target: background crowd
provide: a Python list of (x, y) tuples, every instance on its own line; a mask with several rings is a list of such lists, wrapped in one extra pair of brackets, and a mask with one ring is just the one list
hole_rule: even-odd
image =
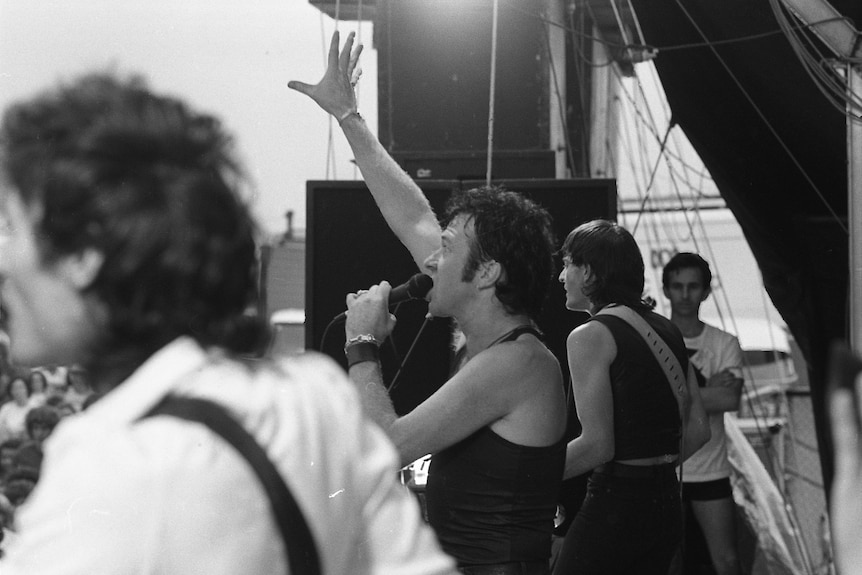
[(0, 374), (0, 527), (0, 541), (12, 537), (15, 511), (27, 498), (39, 480), (42, 457), (42, 444), (52, 433), (61, 420), (85, 409), (96, 397), (91, 387), (86, 371), (78, 365), (64, 366), (45, 366), (29, 369), (14, 368), (5, 363)]

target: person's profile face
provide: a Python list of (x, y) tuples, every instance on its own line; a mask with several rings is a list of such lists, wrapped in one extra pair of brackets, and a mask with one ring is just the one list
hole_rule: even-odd
[(47, 384), (44, 376), (41, 372), (35, 371), (31, 376), (30, 380), (32, 393), (34, 394), (41, 393), (45, 393)]
[(587, 266), (574, 264), (568, 256), (563, 257), (563, 267), (557, 279), (564, 285), (566, 297), (566, 309), (573, 311), (585, 311), (590, 309), (591, 304), (588, 296), (584, 293), (588, 272)]
[(38, 218), (37, 210), (26, 207), (19, 195), (6, 184), (1, 184), (0, 192), (0, 274), (4, 279), (0, 292), (0, 297), (6, 317), (10, 342), (10, 355), (12, 360), (21, 365), (39, 365), (51, 363), (71, 363), (69, 354), (75, 352), (86, 339), (82, 337), (84, 327), (91, 324), (80, 287), (75, 285), (70, 257), (62, 257), (48, 262), (42, 256), (35, 222)]
[(26, 403), (29, 394), (26, 382), (22, 378), (17, 378), (10, 383), (9, 394), (13, 400), (19, 403)]
[(433, 287), (426, 297), (429, 301), (429, 312), (433, 315), (439, 317), (457, 316), (461, 306), (470, 296), (470, 292), (475, 290), (469, 281), (465, 281), (464, 269), (470, 254), (470, 243), (473, 238), (473, 221), (463, 214), (454, 217), (447, 228), (441, 233), (441, 246), (424, 261), (425, 271), (434, 281)]

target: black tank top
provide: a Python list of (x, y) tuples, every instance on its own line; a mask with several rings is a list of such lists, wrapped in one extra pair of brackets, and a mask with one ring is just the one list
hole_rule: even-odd
[[(515, 444), (501, 437), (486, 426), (459, 442), (439, 452), (432, 457), (426, 489), (426, 505), (429, 519), (444, 550), (455, 558), (460, 565), (499, 563), (518, 561), (546, 561), (549, 556), (554, 517), (565, 458), (565, 438), (550, 446), (534, 447)], [(496, 343), (513, 340), (526, 332), (542, 337), (535, 329), (523, 325)]]
[[(662, 369), (640, 334), (624, 320), (613, 316), (598, 314), (588, 320), (599, 322), (611, 331), (617, 346), (617, 354), (610, 367), (610, 372), (613, 400), (615, 460), (637, 459), (678, 453), (681, 430), (681, 423), (677, 401)], [(685, 370), (689, 364), (683, 340), (677, 328), (667, 319), (653, 312), (640, 314), (667, 344)]]

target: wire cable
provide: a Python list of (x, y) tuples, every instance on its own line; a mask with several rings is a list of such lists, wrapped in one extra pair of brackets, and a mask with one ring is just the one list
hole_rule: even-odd
[[(862, 97), (851, 93), (848, 88), (846, 78), (841, 77), (834, 64), (836, 60), (823, 54), (823, 46), (812, 35), (799, 32), (799, 28), (791, 23), (789, 11), (779, 0), (770, 0), (770, 5), (781, 30), (784, 34), (803, 69), (826, 99), (839, 113), (856, 121), (862, 121)], [(854, 59), (849, 57), (839, 57), (836, 62), (847, 63)], [(846, 20), (843, 18), (835, 18), (831, 20)]]
[[(580, 147), (581, 165), (586, 175), (591, 177), (592, 173), (591, 167), (589, 164), (588, 149), (589, 125), (586, 89), (587, 83), (584, 78), (585, 74), (585, 70), (583, 68), (584, 58), (576, 59), (573, 66), (578, 87), (579, 106), (580, 105), (578, 116), (579, 116), (581, 129), (580, 136)], [(577, 36), (574, 18), (574, 10), (569, 10), (569, 23), (573, 32), (571, 41), (573, 54), (580, 56), (581, 52), (580, 42), (584, 39), (582, 36)], [(586, 25), (584, 19), (582, 12), (578, 23), (581, 28)]]
[[(702, 182), (710, 177), (708, 172), (681, 161), (681, 157), (674, 154), (669, 148), (666, 135), (660, 140), (662, 149), (659, 158), (665, 157), (671, 181), (681, 206), (688, 232), (687, 238), (695, 244), (697, 251), (701, 251), (695, 227), (699, 229), (706, 244), (706, 252), (714, 263), (716, 260), (714, 250), (708, 238), (705, 225), (698, 209), (698, 197), (695, 197), (694, 212), (695, 224), (690, 220), (685, 205), (685, 199), (680, 190), (680, 178), (684, 181), (689, 189), (697, 189), (696, 185), (690, 182), (687, 173), (689, 169), (697, 174)], [(637, 123), (634, 130), (640, 142), (644, 128), (648, 129), (658, 140), (658, 132), (654, 117), (645, 94), (643, 84), (639, 76), (637, 76), (638, 87), (646, 108), (646, 113), (642, 111), (639, 104), (631, 94), (623, 90), (635, 113), (634, 118)], [(761, 404), (761, 398), (756, 394), (747, 394), (746, 397), (752, 414), (765, 413)], [(635, 187), (640, 196), (643, 208), (650, 200), (650, 196), (642, 194), (639, 181), (635, 179)], [(755, 422), (759, 436), (764, 437), (768, 432), (762, 422), (756, 417)], [(666, 228), (665, 233), (669, 238), (676, 235), (667, 223), (661, 224), (661, 213), (656, 213), (659, 223)], [(630, 140), (627, 140), (629, 144), (629, 160), (632, 165), (632, 174), (637, 174)], [(677, 160), (686, 168), (681, 173), (674, 169), (673, 159)], [(721, 310), (721, 302), (717, 302), (717, 309), (722, 325), (725, 325), (724, 315)], [(726, 290), (721, 290), (725, 303), (729, 312), (731, 308)], [(651, 190), (659, 162), (649, 176)], [(733, 314), (729, 313), (734, 332), (739, 333)], [(658, 244), (658, 227), (652, 226), (653, 233)], [(645, 147), (641, 144), (636, 147), (643, 157)], [(716, 278), (722, 277), (720, 271), (716, 265)], [(646, 163), (642, 157), (639, 163), (641, 167), (645, 167)], [(624, 86), (624, 78), (618, 77), (619, 83)], [(647, 241), (651, 244), (650, 235), (647, 232)], [(624, 130), (623, 135), (628, 136), (629, 130)], [(645, 212), (640, 209), (638, 218)], [(752, 402), (758, 402), (756, 407)], [(614, 72), (619, 74), (615, 67)]]
[[(679, 182), (675, 176), (677, 172), (673, 169), (673, 163), (668, 159), (671, 155), (666, 144), (660, 156), (665, 155), (668, 169), (668, 174), (680, 204), (688, 232), (687, 237), (679, 238), (683, 241), (692, 241), (695, 247), (695, 251), (704, 252), (699, 246), (698, 236), (695, 232), (695, 225), (690, 220), (685, 206), (686, 202), (679, 188)], [(640, 121), (639, 126), (647, 126), (654, 134), (656, 130), (654, 116), (650, 111), (648, 100), (645, 95), (643, 84), (639, 76), (636, 76), (640, 92), (646, 104), (650, 122), (638, 109), (638, 104), (632, 96), (628, 98), (637, 113), (634, 118)], [(705, 243), (706, 251), (711, 261), (716, 262), (715, 254), (698, 208), (698, 200), (695, 196), (694, 213), (695, 221)], [(726, 324), (720, 301), (716, 300), (716, 308), (722, 326), (726, 328)], [(665, 229), (665, 233), (669, 238), (675, 235), (667, 223), (661, 224), (661, 216), (657, 213), (657, 220)], [(638, 213), (638, 220), (645, 213), (644, 209), (649, 198), (642, 196), (642, 206)], [(728, 312), (732, 309), (725, 290), (718, 290), (722, 293)], [(733, 314), (729, 313), (729, 317), (735, 333), (739, 333)], [(660, 243), (657, 226), (653, 226), (652, 230), (657, 244)], [(693, 188), (692, 184), (687, 181), (687, 176), (683, 174), (689, 189)], [(720, 271), (716, 265), (716, 279), (721, 277)], [(706, 172), (700, 169), (701, 179), (706, 176)], [(644, 146), (638, 146), (639, 150), (643, 152)], [(645, 165), (643, 159), (640, 165)], [(650, 186), (652, 188), (652, 174)], [(760, 435), (764, 433), (761, 428)], [(638, 135), (642, 132), (637, 130)], [(621, 84), (623, 79), (619, 78)]]
[[(850, 234), (847, 226), (829, 203), (817, 185), (812, 179), (772, 124), (745, 88), (729, 66), (716, 50), (714, 46), (710, 45), (710, 49), (715, 57), (731, 78), (744, 97), (787, 155), (835, 221), (845, 233)], [(704, 32), (684, 6), (680, 0), (674, 1), (698, 33), (704, 40), (708, 40)]]
[(494, 127), (496, 75), (498, 25), (499, 7), (499, 0), (493, 0), (492, 21), (491, 54), (490, 73), (488, 127), (487, 132), (487, 144), (486, 185), (490, 187), (492, 178)]
[(429, 314), (426, 314), (425, 318), (412, 342), (410, 347), (404, 358), (401, 362), (398, 370), (387, 388), (387, 392), (391, 392), (398, 385), (401, 374), (417, 343), (425, 328), (433, 317)]
[[(356, 18), (357, 31), (356, 42), (358, 46), (362, 46), (362, 24), (363, 0), (358, 0), (357, 7), (357, 20)], [(357, 80), (357, 85), (354, 85), (355, 99), (357, 109), (360, 105), (361, 87)], [(359, 176), (358, 164), (354, 161), (352, 164), (352, 179), (355, 180), (361, 179), (357, 176)]]
[(559, 116), (562, 128), (567, 156), (571, 170), (574, 174), (576, 168), (574, 159), (574, 155), (571, 143), (566, 115), (565, 104), (561, 88), (558, 79), (551, 43), (549, 26), (545, 26), (545, 34), (546, 48), (548, 56), (548, 61), (552, 74), (555, 95), (557, 99)]
[[(702, 48), (707, 47), (728, 45), (754, 41), (765, 38), (785, 34), (781, 29), (772, 30), (764, 32), (720, 40), (706, 40), (702, 42), (656, 46), (644, 42), (630, 45), (579, 32), (575, 29), (553, 21), (545, 20), (546, 24), (563, 28), (573, 34), (582, 35), (591, 40), (596, 41), (622, 52), (628, 49), (637, 50), (645, 50), (661, 52)], [(831, 22), (848, 20), (843, 17), (833, 17), (809, 23), (803, 23), (793, 26), (793, 30), (809, 30), (817, 26)], [(518, 6), (514, 0), (505, 0), (504, 3), (507, 8), (536, 17), (536, 15)], [(632, 16), (642, 41), (643, 37), (635, 11), (631, 9)], [(591, 6), (588, 2), (585, 7), (592, 12)], [(610, 63), (599, 64), (601, 66), (610, 65)]]
[[(391, 382), (387, 388), (387, 392), (391, 392), (396, 387), (404, 368), (412, 354), (420, 337), (428, 324), (433, 318), (430, 314), (426, 314), (423, 322), (413, 339), (409, 348), (403, 359), (399, 357), (393, 338), (389, 336), (388, 341), (395, 358), (399, 363), (399, 367)], [(322, 334), (320, 342), (319, 350), (323, 352), (330, 329), (335, 325), (346, 320), (346, 316), (341, 313), (328, 322)], [(394, 309), (395, 313), (400, 308), (400, 304)]]
[[(325, 165), (325, 180), (331, 180), (330, 176), (331, 168), (334, 172), (335, 155), (334, 148), (333, 123), (333, 119), (331, 115), (328, 115), (327, 126), (327, 141)], [(326, 43), (326, 37), (324, 17), (323, 11), (321, 11), (319, 17), (320, 26), (321, 48), (324, 70), (328, 65), (328, 51)]]
[(645, 189), (643, 201), (641, 205), (641, 212), (635, 222), (634, 227), (631, 232), (633, 236), (636, 232), (640, 221), (640, 216), (643, 212), (642, 211), (649, 197), (650, 191), (655, 180), (655, 176), (659, 167), (661, 160), (665, 158), (663, 154), (669, 136), (674, 124), (671, 122), (668, 127), (664, 137), (662, 140), (658, 156), (657, 156), (655, 164), (651, 172), (649, 180), (646, 189)]

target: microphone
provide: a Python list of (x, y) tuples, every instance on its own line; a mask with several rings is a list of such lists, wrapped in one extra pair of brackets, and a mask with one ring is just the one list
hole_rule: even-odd
[[(431, 277), (426, 274), (421, 273), (417, 273), (406, 282), (391, 289), (388, 300), (389, 306), (393, 306), (412, 299), (423, 299), (433, 287), (433, 281)], [(336, 316), (333, 321), (340, 320), (346, 318), (346, 311)]]
[(417, 273), (406, 282), (392, 289), (389, 294), (388, 303), (391, 306), (413, 299), (423, 299), (433, 287), (433, 280), (428, 275), (421, 273)]

